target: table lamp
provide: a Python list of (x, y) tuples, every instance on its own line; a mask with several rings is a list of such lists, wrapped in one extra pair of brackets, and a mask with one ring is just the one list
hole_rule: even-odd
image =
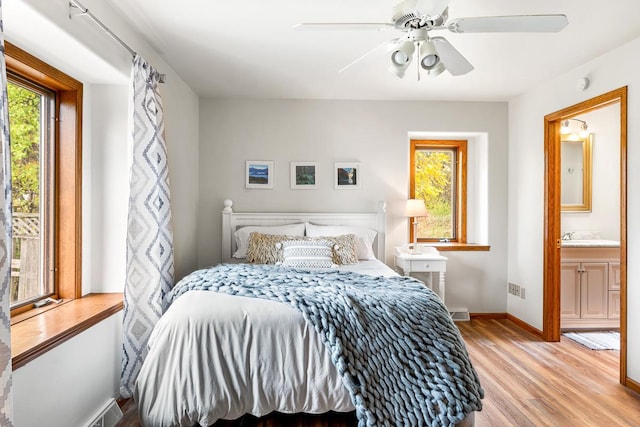
[(427, 210), (424, 203), (424, 200), (420, 199), (408, 199), (405, 210), (405, 216), (408, 217), (413, 218), (413, 249), (412, 253), (418, 253), (417, 239), (417, 235), (418, 217), (423, 217), (427, 216)]

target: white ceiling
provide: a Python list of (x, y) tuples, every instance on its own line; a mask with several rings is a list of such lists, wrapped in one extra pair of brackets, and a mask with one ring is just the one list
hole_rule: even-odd
[(527, 1), (501, 0), (449, 0), (449, 19), (476, 16), (561, 13), (567, 15), (570, 24), (560, 33), (544, 34), (456, 34), (440, 31), (476, 68), (471, 73), (453, 78), (447, 71), (435, 78), (424, 77), (417, 82), (415, 72), (409, 71), (403, 80), (388, 72), (388, 55), (383, 47), (341, 74), (337, 71), (379, 44), (398, 35), (398, 31), (293, 31), (293, 25), (300, 22), (390, 22), (393, 0), (181, 0), (107, 0), (146, 37), (154, 48), (200, 96), (223, 98), (277, 98), (505, 101), (547, 79), (563, 73), (639, 36), (640, 1), (636, 0), (549, 0)]

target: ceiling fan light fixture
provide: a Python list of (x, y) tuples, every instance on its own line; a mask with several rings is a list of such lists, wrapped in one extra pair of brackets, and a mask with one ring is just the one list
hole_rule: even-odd
[(415, 49), (414, 42), (407, 40), (402, 41), (396, 41), (389, 46), (391, 63), (389, 69), (390, 72), (399, 78), (403, 78), (405, 73), (411, 62)]
[(403, 66), (408, 65), (411, 61), (415, 48), (414, 43), (410, 41), (404, 41), (392, 44), (390, 49), (392, 53), (391, 54), (391, 60), (393, 65), (398, 66)]
[(441, 63), (440, 58), (433, 44), (430, 40), (427, 40), (421, 44), (420, 49), (420, 65), (424, 70), (429, 71), (438, 68)]
[(428, 70), (426, 70), (426, 74), (430, 77), (435, 77), (439, 75), (446, 69), (443, 63), (439, 62), (436, 66)]
[[(404, 32), (403, 36), (382, 44), (388, 46), (391, 62), (390, 71), (400, 78), (404, 75), (414, 53), (418, 80), (420, 80), (420, 73), (423, 69), (430, 76), (440, 75), (445, 69), (453, 76), (465, 75), (474, 69), (473, 65), (442, 36), (429, 37), (431, 31), (448, 30), (454, 33), (482, 33), (535, 32), (551, 33), (561, 31), (568, 23), (567, 17), (562, 14), (487, 16), (460, 18), (449, 21), (448, 4), (450, 0), (395, 0), (399, 2), (393, 7), (391, 22), (347, 22), (305, 23), (299, 24), (293, 27), (300, 30), (343, 30), (366, 29), (372, 30), (393, 29)], [(579, 82), (579, 90), (586, 89), (589, 80), (585, 78)], [(376, 48), (340, 70), (341, 72), (364, 58)]]
[(389, 71), (397, 77), (399, 78), (403, 78), (405, 74), (408, 67), (408, 66), (399, 67), (393, 64), (389, 67)]

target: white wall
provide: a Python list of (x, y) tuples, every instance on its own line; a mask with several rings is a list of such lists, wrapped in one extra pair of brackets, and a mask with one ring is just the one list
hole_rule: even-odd
[[(640, 38), (557, 78), (533, 88), (509, 103), (509, 245), (508, 280), (527, 287), (527, 300), (509, 297), (508, 302), (509, 313), (538, 328), (542, 329), (543, 246), (544, 164), (543, 160), (544, 144), (543, 116), (623, 86), (628, 86), (628, 127), (627, 131), (628, 191), (627, 207), (628, 211), (628, 318), (628, 375), (637, 382), (640, 378), (640, 266), (635, 260), (640, 259), (640, 216), (632, 214), (640, 210), (640, 193), (637, 186), (640, 181), (640, 146), (636, 143), (640, 137), (640, 123), (634, 119), (640, 112), (640, 107), (633, 101), (640, 98), (640, 58), (637, 54), (640, 50)], [(582, 93), (576, 89), (577, 80), (587, 75), (591, 81), (589, 88)]]
[[(98, 243), (83, 237), (83, 245), (91, 248), (90, 252), (84, 253), (83, 288), (85, 292), (122, 291), (125, 264), (113, 261), (124, 254), (124, 236), (117, 237), (126, 230), (126, 218), (122, 219), (122, 212), (126, 212), (128, 186), (127, 158), (127, 109), (128, 83), (132, 58), (130, 54), (87, 18), (79, 17), (68, 19), (68, 0), (24, 0), (3, 5), (6, 39), (84, 83), (85, 87), (83, 135), (84, 141), (83, 163), (84, 171), (83, 199), (92, 201), (83, 205), (83, 236), (96, 236)], [(167, 74), (167, 83), (160, 86), (160, 92), (163, 99), (172, 199), (176, 277), (180, 278), (196, 266), (196, 229), (198, 161), (198, 97), (186, 84), (134, 29), (130, 28), (106, 3), (98, 0), (84, 0), (83, 4), (115, 33), (162, 73)], [(101, 241), (107, 229), (107, 241)]]
[[(126, 213), (128, 196), (127, 113), (128, 82), (132, 58), (130, 54), (85, 17), (69, 19), (67, 0), (23, 0), (3, 3), (3, 14), (6, 39), (82, 82), (84, 86), (83, 115), (83, 243), (82, 266), (83, 292), (122, 292), (124, 286)], [(118, 396), (119, 370), (121, 354), (121, 313), (77, 336), (14, 372), (16, 426), (27, 427), (38, 425), (81, 426), (110, 398)], [(167, 83), (159, 87), (163, 100), (172, 202), (176, 279), (196, 268), (196, 226), (198, 199), (198, 97), (143, 39), (134, 29), (129, 27), (106, 3), (98, 0), (83, 0), (83, 4), (134, 49), (162, 73), (167, 74)]]
[[(447, 305), (467, 308), (473, 312), (506, 312), (506, 209), (507, 109), (504, 103), (394, 102), (374, 101), (250, 100), (221, 100), (207, 99), (200, 102), (200, 187), (201, 215), (199, 219), (198, 266), (210, 265), (221, 260), (220, 247), (221, 212), (224, 198), (233, 199), (235, 210), (251, 212), (308, 211), (327, 212), (332, 211), (375, 212), (377, 201), (384, 200), (389, 204), (387, 254), (391, 255), (394, 246), (406, 243), (408, 230), (407, 219), (398, 215), (398, 209), (408, 197), (409, 179), (409, 134), (475, 134), (475, 140), (482, 142), (481, 134), (486, 136), (485, 146), (476, 163), (484, 164), (485, 182), (469, 183), (470, 190), (490, 188), (483, 215), (478, 215), (472, 225), (478, 238), (484, 238), (491, 246), (490, 252), (448, 252)], [(275, 160), (275, 187), (271, 190), (244, 189), (245, 160)], [(319, 161), (319, 190), (291, 190), (289, 183), (289, 161)], [(332, 172), (335, 161), (357, 161), (361, 163), (363, 177), (361, 190), (335, 190)], [(485, 231), (481, 232), (477, 224), (481, 217), (485, 219)], [(474, 205), (482, 206), (481, 202), (474, 201)], [(393, 263), (389, 255), (386, 263)]]
[(600, 233), (603, 239), (614, 240), (620, 240), (620, 108), (619, 104), (614, 104), (576, 117), (587, 122), (593, 139), (592, 152), (592, 212), (562, 212), (561, 217), (561, 228), (563, 232), (572, 231), (582, 231)]
[(124, 264), (128, 193), (124, 190), (128, 188), (127, 145), (127, 109), (121, 106), (127, 102), (128, 88), (122, 85), (90, 85), (91, 99), (91, 113), (83, 115), (91, 125), (91, 130), (85, 141), (83, 155), (83, 164), (88, 166), (83, 169), (83, 186), (92, 190), (83, 193), (83, 203), (84, 217), (90, 220), (83, 229), (83, 289), (84, 293), (95, 292), (122, 292), (125, 276)]
[(70, 339), (13, 372), (14, 414), (14, 426), (19, 427), (46, 426), (51, 427), (81, 427), (86, 426), (99, 409), (103, 407), (110, 397), (115, 397), (112, 392), (118, 389), (121, 362), (122, 334), (122, 311), (102, 321), (90, 329)]

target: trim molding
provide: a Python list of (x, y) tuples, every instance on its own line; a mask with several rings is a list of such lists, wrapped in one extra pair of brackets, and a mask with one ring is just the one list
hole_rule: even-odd
[(82, 138), (83, 84), (79, 81), (6, 41), (5, 46), (7, 69), (56, 93), (56, 111), (55, 130), (56, 136), (55, 159), (54, 200), (52, 208), (55, 212), (52, 230), (55, 237), (53, 263), (54, 267), (53, 280), (56, 285), (57, 294), (52, 296), (62, 299), (73, 299), (82, 297)]
[(17, 369), (78, 334), (86, 330), (123, 309), (123, 293), (107, 293), (105, 294), (90, 294), (64, 304), (46, 312), (26, 319), (11, 326), (12, 346), (11, 350), (13, 371)]
[(619, 103), (620, 107), (620, 295), (620, 332), (621, 336), (620, 355), (620, 383), (624, 385), (627, 375), (627, 175), (627, 87), (625, 86), (544, 116), (544, 156), (545, 160), (544, 187), (543, 272), (543, 340), (548, 341), (559, 341), (561, 332), (560, 323), (560, 246), (557, 242), (561, 235), (560, 180), (560, 121), (575, 115), (585, 113), (610, 105)]
[(473, 320), (500, 320), (509, 318), (507, 313), (470, 313), (470, 319)]
[(538, 329), (532, 326), (520, 319), (516, 317), (509, 313), (507, 313), (507, 319), (511, 321), (524, 330), (542, 339), (543, 337), (543, 332)]
[[(421, 148), (425, 149), (442, 148), (453, 149), (456, 154), (456, 198), (455, 237), (454, 242), (467, 243), (467, 152), (468, 140), (416, 140), (412, 139), (410, 142), (410, 163), (409, 167), (410, 175), (410, 189), (409, 196), (411, 199), (415, 198), (415, 173), (416, 151)], [(418, 238), (417, 243), (438, 243), (432, 239), (422, 239)], [(409, 241), (413, 242), (414, 238), (413, 233), (413, 228), (409, 222)]]
[(490, 251), (490, 245), (485, 245), (470, 243), (458, 243), (454, 242), (448, 243), (433, 242), (429, 243), (429, 242), (424, 243), (418, 242), (420, 245), (433, 247), (440, 251)]
[(640, 393), (640, 382), (638, 382), (632, 379), (627, 377), (624, 385), (631, 390), (632, 390), (637, 393)]

